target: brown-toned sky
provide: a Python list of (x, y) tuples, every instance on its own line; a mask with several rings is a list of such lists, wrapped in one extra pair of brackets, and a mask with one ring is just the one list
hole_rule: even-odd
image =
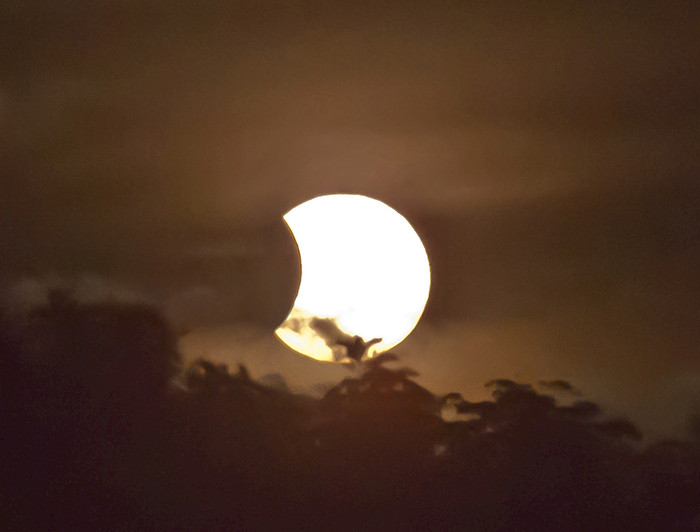
[(186, 352), (247, 362), (255, 375), (279, 371), (295, 384), (308, 386), (343, 376), (342, 368), (329, 368), (285, 350), (270, 333), (292, 301), (297, 265), (280, 216), (294, 205), (318, 194), (338, 192), (363, 193), (383, 200), (410, 218), (425, 241), (433, 267), (433, 290), (423, 322), (396, 352), (422, 373), (421, 381), (436, 391), (476, 392), (489, 378), (543, 379), (568, 378), (585, 392), (658, 432), (679, 431), (690, 408), (700, 409), (700, 149), (698, 10), (692, 2), (605, 3), (594, 8), (571, 2), (512, 3), (428, 2), (127, 2), (6, 2), (0, 9), (4, 29), (0, 34), (0, 274), (6, 296), (17, 304), (40, 300), (44, 285), (69, 283), (83, 299), (116, 298), (146, 299), (162, 306), (179, 327), (193, 331), (182, 339)]

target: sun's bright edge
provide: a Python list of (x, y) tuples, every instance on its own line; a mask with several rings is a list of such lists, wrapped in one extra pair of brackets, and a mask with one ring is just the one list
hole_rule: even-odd
[(334, 194), (316, 197), (290, 210), (284, 218), (297, 243), (301, 259), (301, 281), (293, 308), (286, 320), (275, 332), (278, 338), (297, 352), (321, 361), (336, 361), (342, 358), (343, 347), (330, 345), (308, 325), (312, 317), (332, 318), (345, 333), (365, 339), (382, 338), (381, 342), (373, 346), (369, 355), (389, 349), (401, 342), (414, 328), (422, 315), (430, 290), (430, 268), (426, 251), (418, 235), (408, 221), (392, 208), (377, 200), (361, 195)]

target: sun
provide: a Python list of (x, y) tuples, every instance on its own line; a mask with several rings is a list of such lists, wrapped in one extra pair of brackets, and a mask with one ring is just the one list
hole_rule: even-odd
[[(381, 338), (369, 354), (386, 350), (398, 344), (411, 332), (422, 315), (430, 290), (430, 270), (428, 257), (420, 238), (407, 220), (395, 210), (380, 201), (361, 195), (336, 194), (317, 197), (299, 205), (285, 214), (284, 219), (294, 236), (300, 253), (302, 273), (298, 292), (292, 311), (276, 332), (277, 336), (291, 348), (307, 356), (324, 361), (337, 361), (343, 357), (343, 347), (330, 338), (334, 333), (360, 337), (366, 340)], [(319, 321), (331, 325), (322, 329), (313, 325)]]

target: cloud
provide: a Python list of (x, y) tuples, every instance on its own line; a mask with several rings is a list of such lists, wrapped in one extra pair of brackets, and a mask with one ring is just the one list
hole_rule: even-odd
[(323, 318), (309, 314), (295, 307), (291, 312), (288, 318), (280, 325), (280, 329), (293, 332), (297, 335), (300, 344), (314, 345), (316, 350), (320, 348), (328, 351), (329, 356), (328, 360), (337, 362), (347, 358), (347, 346), (356, 338), (342, 330), (334, 318)]
[(307, 325), (315, 332), (322, 337), (326, 344), (330, 347), (350, 342), (354, 339), (354, 336), (349, 334), (342, 330), (335, 319), (329, 318), (321, 318), (316, 316), (312, 316)]
[(0, 297), (7, 310), (24, 312), (45, 305), (48, 301), (50, 291), (62, 291), (75, 301), (87, 304), (108, 302), (113, 303), (140, 303), (153, 302), (150, 298), (136, 288), (107, 277), (101, 275), (88, 273), (74, 276), (66, 276), (53, 273), (39, 277), (23, 276), (14, 280), (7, 281), (0, 286)]
[(318, 396), (317, 384), (323, 383), (320, 389), (325, 389), (325, 383), (337, 380), (347, 375), (347, 369), (338, 364), (324, 364), (297, 353), (281, 342), (270, 329), (248, 323), (239, 323), (205, 327), (196, 327), (179, 339), (179, 345), (185, 360), (190, 362), (200, 357), (223, 362), (233, 367), (240, 362), (246, 365), (254, 376), (276, 373), (283, 374), (291, 390)]
[(558, 399), (569, 404), (582, 394), (600, 403), (608, 410), (620, 415), (626, 415), (641, 426), (645, 433), (657, 439), (685, 433), (688, 417), (698, 399), (697, 369), (687, 361), (684, 350), (673, 351), (674, 338), (667, 335), (657, 336), (654, 324), (639, 325), (635, 312), (617, 298), (612, 298), (615, 303), (605, 299), (591, 308), (573, 306), (547, 318), (491, 319), (467, 319), (433, 323), (424, 320), (407, 339), (393, 350), (420, 373), (419, 383), (439, 392), (458, 391), (474, 401), (487, 397), (480, 384), (496, 378), (506, 378), (519, 382), (544, 382), (544, 389), (555, 393)]
[(581, 392), (570, 383), (567, 381), (560, 379), (554, 379), (556, 380), (544, 381), (540, 381), (539, 385), (544, 389), (554, 392), (561, 392), (566, 394), (577, 395), (581, 395)]
[[(466, 400), (458, 393), (438, 396), (414, 382), (410, 370), (389, 370), (375, 358), (362, 375), (337, 377), (323, 398), (291, 393), (280, 374), (256, 378), (246, 366), (198, 358), (186, 366), (178, 387), (171, 384), (180, 362), (173, 335), (157, 312), (140, 305), (113, 304), (87, 305), (75, 303), (36, 308), (29, 328), (17, 336), (8, 335), (10, 324), (0, 315), (1, 414), (7, 425), (1, 464), (10, 482), (6, 497), (13, 510), (8, 518), (11, 529), (72, 529), (76, 527), (136, 529), (148, 519), (159, 525), (176, 522), (181, 529), (219, 528), (324, 530), (338, 521), (351, 528), (413, 528), (452, 522), (474, 529), (572, 530), (592, 523), (596, 529), (665, 529), (671, 521), (681, 530), (692, 530), (700, 517), (695, 499), (700, 488), (700, 449), (697, 442), (669, 441), (650, 445), (641, 441), (638, 429), (624, 418), (608, 417), (596, 403), (584, 400), (567, 407), (523, 381), (500, 377), (487, 384), (491, 397), (479, 402)], [(60, 364), (37, 366), (22, 351), (37, 348), (48, 358), (63, 360)], [(248, 341), (229, 344), (236, 358), (258, 342), (249, 332)], [(554, 382), (549, 386), (569, 390), (568, 383)], [(444, 407), (457, 410), (445, 420)]]

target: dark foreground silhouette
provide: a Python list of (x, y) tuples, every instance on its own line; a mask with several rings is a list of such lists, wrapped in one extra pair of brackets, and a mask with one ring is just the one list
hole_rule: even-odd
[(202, 359), (182, 369), (173, 334), (157, 312), (143, 307), (112, 305), (81, 306), (56, 297), (49, 306), (21, 318), (3, 318), (0, 329), (2, 414), (3, 529), (14, 530), (542, 530), (692, 530), (700, 528), (700, 448), (697, 442), (668, 442), (645, 446), (637, 429), (628, 421), (606, 419), (596, 404), (571, 397), (564, 407), (553, 399), (573, 390), (563, 381), (544, 382), (537, 388), (507, 380), (492, 381), (493, 401), (472, 403), (453, 393), (439, 398), (410, 379), (416, 374), (407, 369), (386, 369), (395, 357), (387, 353), (369, 361), (362, 376), (343, 380), (320, 399), (290, 393), (282, 387), (266, 387), (252, 380), (243, 366), (236, 371)]

